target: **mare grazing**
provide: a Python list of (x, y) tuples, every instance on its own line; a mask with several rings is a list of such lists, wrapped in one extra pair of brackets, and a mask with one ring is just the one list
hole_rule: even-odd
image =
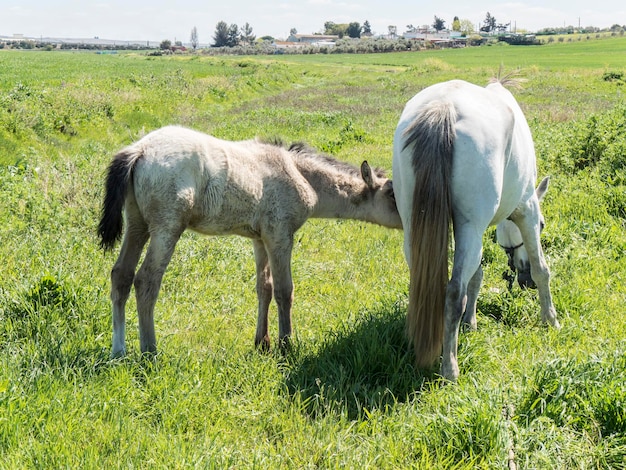
[[(407, 317), (407, 330), (414, 347), (417, 367), (431, 367), (442, 356), (441, 375), (455, 381), (459, 374), (457, 359), (458, 332), (461, 320), (475, 329), (476, 302), (483, 274), (481, 264), (483, 234), (489, 225), (497, 225), (498, 242), (508, 249), (510, 263), (536, 283), (540, 299), (542, 320), (559, 328), (549, 286), (550, 274), (541, 249), (540, 234), (543, 224), (539, 201), (547, 189), (548, 179), (543, 180), (535, 192), (536, 170), (534, 146), (530, 130), (523, 114), (511, 93), (497, 80), (483, 88), (457, 79), (426, 88), (411, 99), (405, 106), (394, 135), (393, 168), (395, 197), (404, 228), (404, 254), (410, 269), (409, 303)], [(448, 281), (448, 257), (450, 220), (455, 244), (452, 274)], [(520, 284), (530, 284), (529, 279), (519, 278)]]
[[(232, 142), (180, 127), (166, 127), (151, 133), (118, 153), (108, 167), (105, 194), (98, 231), (103, 249), (111, 249), (122, 234), (124, 211), (126, 226), (121, 251), (111, 273), (111, 291), (113, 330), (112, 356), (125, 354), (125, 304), (134, 283), (137, 303), (141, 352), (155, 352), (156, 348), (153, 313), (163, 275), (181, 234), (188, 228), (206, 235), (235, 234), (253, 239), (256, 264), (258, 313), (255, 345), (269, 348), (268, 309), (273, 295), (278, 305), (280, 346), (287, 346), (291, 331), (291, 310), (293, 295), (291, 260), (294, 233), (311, 217), (357, 219), (395, 228), (402, 228), (393, 193), (392, 182), (380, 171), (373, 171), (366, 161), (358, 168), (318, 153), (300, 143), (289, 147), (255, 140)], [(134, 273), (143, 249), (149, 238), (150, 242), (141, 268)]]

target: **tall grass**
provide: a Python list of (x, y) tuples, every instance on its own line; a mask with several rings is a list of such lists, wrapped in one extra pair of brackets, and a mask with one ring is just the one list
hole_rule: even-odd
[[(624, 275), (626, 271), (624, 102), (620, 80), (609, 80), (625, 67), (615, 58), (626, 42), (616, 39), (524, 48), (505, 46), (451, 51), (371, 55), (286, 57), (148, 57), (138, 54), (107, 55), (0, 51), (0, 468), (257, 468), (506, 468), (512, 458), (519, 468), (626, 468)], [(162, 124), (183, 124), (228, 139), (275, 136), (308, 143), (356, 164), (363, 160), (390, 170), (392, 134), (404, 103), (424, 86), (453, 77), (483, 84), (503, 63), (507, 69), (523, 68), (527, 83), (516, 94), (531, 124), (537, 148), (540, 176), (552, 174), (551, 187), (542, 204), (547, 223), (542, 238), (553, 277), (553, 294), (563, 328), (558, 332), (540, 325), (538, 299), (533, 291), (508, 290), (502, 275), (507, 263), (490, 230), (485, 236), (485, 281), (479, 301), (478, 331), (461, 334), (459, 349), (461, 377), (457, 385), (441, 384), (435, 370), (416, 370), (404, 332), (408, 275), (402, 253), (402, 233), (361, 223), (344, 221), (310, 221), (297, 233), (294, 254), (294, 349), (288, 356), (253, 350), (256, 306), (252, 246), (242, 238), (205, 238), (186, 232), (167, 271), (155, 312), (159, 352), (154, 362), (144, 361), (139, 352), (134, 301), (128, 305), (128, 357), (110, 361), (109, 271), (116, 257), (98, 250), (95, 235), (105, 167), (116, 150)]]

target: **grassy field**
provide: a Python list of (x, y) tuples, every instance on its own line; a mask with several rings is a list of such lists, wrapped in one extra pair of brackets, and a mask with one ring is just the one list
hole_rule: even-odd
[[(458, 50), (390, 54), (253, 57), (149, 57), (139, 54), (106, 54), (0, 51), (0, 455), (0, 468), (505, 468), (512, 461), (520, 468), (626, 468), (626, 105), (625, 101), (626, 39), (616, 38), (529, 47), (496, 46)], [(365, 159), (390, 171), (392, 135), (404, 103), (425, 86), (455, 77), (483, 84), (501, 68), (520, 71), (527, 80), (516, 95), (527, 116), (535, 138), (540, 176), (552, 175), (552, 185), (542, 205), (547, 224), (542, 239), (553, 277), (553, 295), (563, 328), (557, 332), (539, 323), (539, 304), (535, 293), (505, 288), (506, 255), (495, 245), (493, 229), (485, 235), (485, 280), (479, 301), (478, 331), (461, 334), (459, 348), (460, 381), (444, 386), (432, 370), (415, 370), (404, 332), (408, 273), (402, 255), (402, 232), (350, 221), (309, 221), (298, 234), (293, 255), (295, 349), (286, 357), (255, 352), (253, 344), (256, 314), (252, 244), (243, 238), (205, 238), (186, 232), (167, 271), (155, 312), (159, 354), (155, 362), (144, 362), (139, 353), (134, 300), (129, 301), (127, 358), (110, 361), (109, 273), (117, 254), (103, 254), (95, 237), (105, 169), (114, 152), (151, 130), (166, 124), (183, 124), (232, 141), (257, 136), (301, 140), (355, 164)], [(272, 311), (271, 334), (277, 336), (276, 313)]]

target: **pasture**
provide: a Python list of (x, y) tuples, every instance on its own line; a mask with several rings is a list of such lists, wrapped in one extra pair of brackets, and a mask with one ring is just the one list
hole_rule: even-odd
[[(497, 46), (460, 50), (371, 55), (236, 57), (113, 55), (55, 52), (0, 51), (0, 468), (501, 468), (626, 468), (626, 82), (626, 38), (614, 38), (530, 47)], [(154, 129), (169, 124), (185, 125), (231, 141), (257, 136), (303, 142), (357, 165), (364, 159), (391, 172), (393, 133), (405, 102), (425, 86), (455, 77), (482, 85), (502, 67), (507, 71), (519, 68), (526, 81), (514, 94), (529, 122), (537, 150), (539, 178), (551, 174), (551, 186), (541, 205), (547, 223), (541, 239), (552, 276), (552, 295), (562, 328), (558, 331), (541, 325), (536, 291), (508, 290), (502, 275), (508, 264), (491, 228), (484, 236), (484, 281), (478, 301), (478, 331), (459, 334), (459, 382), (444, 386), (434, 370), (417, 370), (404, 331), (409, 273), (402, 254), (402, 232), (356, 221), (310, 220), (295, 235), (292, 265), (295, 288), (293, 350), (286, 356), (254, 350), (256, 315), (255, 270), (252, 243), (245, 238), (183, 234), (167, 270), (154, 313), (160, 352), (152, 363), (141, 358), (134, 296), (127, 305), (127, 357), (111, 360), (110, 270), (118, 254), (100, 251), (96, 234), (106, 168), (115, 152)], [(274, 347), (279, 336), (275, 303), (270, 309), (270, 336)]]

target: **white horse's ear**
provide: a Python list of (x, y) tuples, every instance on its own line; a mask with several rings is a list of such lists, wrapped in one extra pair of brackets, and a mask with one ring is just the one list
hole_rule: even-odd
[(547, 176), (541, 181), (536, 189), (536, 194), (539, 201), (541, 201), (545, 195), (548, 189), (550, 177), (548, 176)]
[(371, 168), (366, 160), (361, 165), (361, 175), (365, 183), (367, 184), (368, 188), (373, 189), (374, 185)]

